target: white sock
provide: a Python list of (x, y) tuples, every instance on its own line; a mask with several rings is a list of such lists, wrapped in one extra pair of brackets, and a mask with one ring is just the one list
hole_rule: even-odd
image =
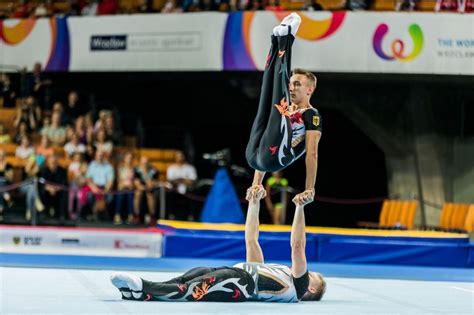
[(121, 290), (121, 292), (125, 297), (129, 298), (133, 295), (133, 298), (138, 299), (142, 297), (143, 284), (141, 278), (130, 274), (124, 273), (113, 273), (110, 278), (113, 285), (119, 289), (127, 289), (127, 287), (131, 291), (131, 296), (129, 292), (125, 292)]

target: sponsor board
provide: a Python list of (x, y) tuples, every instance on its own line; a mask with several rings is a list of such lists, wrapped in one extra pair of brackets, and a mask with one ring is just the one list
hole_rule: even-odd
[[(273, 27), (279, 23), (286, 13), (257, 11), (225, 13), (209, 12), (176, 15), (172, 14), (128, 15), (101, 17), (78, 17), (26, 20), (0, 20), (0, 64), (30, 69), (35, 61), (41, 61), (47, 71), (206, 71), (264, 70)], [(474, 75), (474, 15), (424, 13), (370, 12), (299, 12), (302, 19), (292, 50), (292, 66), (315, 71), (332, 72), (440, 74)]]
[(0, 229), (0, 252), (10, 253), (30, 253), (83, 255), (112, 256), (149, 257), (161, 257), (162, 239), (162, 234), (155, 232), (138, 232), (134, 233), (109, 230), (85, 230), (70, 228), (53, 228), (43, 229), (41, 228), (9, 227)]

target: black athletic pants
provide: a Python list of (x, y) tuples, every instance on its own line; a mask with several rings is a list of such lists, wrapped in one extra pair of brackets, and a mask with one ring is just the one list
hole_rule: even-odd
[(154, 282), (143, 280), (143, 292), (145, 301), (204, 301), (227, 302), (244, 302), (253, 293), (255, 286), (253, 279), (246, 271), (237, 268), (223, 267), (215, 268), (197, 267), (178, 277), (165, 282)]
[(283, 114), (283, 111), (290, 105), (289, 86), (288, 88), (291, 65), (291, 48), (294, 41), (294, 36), (290, 34), (286, 36), (271, 36), (272, 43), (264, 72), (258, 111), (252, 127), (249, 141), (246, 150), (246, 158), (250, 166), (258, 171), (271, 172), (283, 169), (294, 161), (294, 156), (291, 149), (292, 133), (289, 115)]

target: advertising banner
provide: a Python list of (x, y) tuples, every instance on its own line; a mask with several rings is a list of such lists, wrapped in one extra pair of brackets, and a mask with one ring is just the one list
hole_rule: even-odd
[[(41, 62), (47, 71), (243, 71), (263, 70), (270, 44), (272, 30), (288, 12), (282, 12), (248, 12), (222, 13), (212, 12), (177, 14), (125, 15), (96, 17), (80, 17), (26, 20), (6, 20), (0, 22), (0, 66), (31, 69), (34, 62)], [(457, 14), (378, 12), (300, 12), (302, 22), (293, 47), (293, 66), (323, 72), (442, 74), (474, 75), (474, 16)]]
[(145, 257), (161, 257), (162, 239), (162, 235), (157, 233), (130, 231), (103, 229), (40, 228), (28, 227), (15, 227), (2, 227), (0, 230), (0, 252), (9, 253), (23, 253), (81, 255), (104, 256)]

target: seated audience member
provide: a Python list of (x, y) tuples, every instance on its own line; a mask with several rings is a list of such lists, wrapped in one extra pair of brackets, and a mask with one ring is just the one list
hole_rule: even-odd
[(11, 136), (8, 133), (6, 129), (3, 124), (0, 123), (0, 144), (8, 144), (12, 142)]
[(315, 0), (305, 0), (304, 5), (301, 9), (303, 11), (322, 11), (323, 9), (323, 7)]
[(66, 193), (64, 189), (67, 184), (67, 174), (65, 169), (58, 164), (58, 159), (53, 153), (47, 157), (45, 165), (41, 169), (38, 175), (39, 178), (46, 181), (40, 185), (40, 195), (44, 206), (49, 212), (50, 217), (59, 217), (61, 224), (64, 224), (66, 201)]
[(26, 161), (22, 177), (22, 180), (28, 182), (20, 187), (20, 192), (25, 195), (26, 205), (25, 219), (29, 221), (31, 219), (32, 211), (41, 211), (45, 208), (39, 199), (37, 185), (34, 181), (39, 173), (40, 168), (37, 162), (36, 156), (32, 153)]
[(98, 14), (98, 10), (99, 0), (85, 0), (85, 3), (82, 8), (81, 13), (80, 15), (85, 16), (95, 16)]
[(16, 148), (15, 155), (16, 157), (21, 159), (24, 160), (28, 158), (33, 155), (34, 155), (35, 151), (32, 145), (31, 144), (29, 137), (25, 135), (25, 136), (22, 137), (20, 145)]
[(41, 110), (37, 104), (35, 99), (31, 96), (28, 96), (22, 105), (17, 108), (17, 114), (13, 124), (17, 129), (22, 122), (26, 123), (29, 132), (36, 130), (38, 123), (41, 118)]
[(41, 138), (40, 143), (36, 148), (36, 153), (38, 160), (39, 165), (42, 166), (42, 162), (50, 156), (54, 154), (54, 150), (52, 146), (50, 144), (49, 138), (45, 135), (44, 134)]
[(176, 192), (172, 192), (169, 194), (170, 202), (170, 208), (177, 212), (174, 214), (179, 219), (183, 220), (185, 217), (183, 211), (189, 212), (187, 220), (193, 221), (196, 217), (191, 208), (191, 204), (183, 196), (193, 185), (197, 178), (196, 170), (194, 166), (186, 162), (184, 154), (180, 151), (177, 151), (175, 157), (175, 163), (169, 166), (167, 170), (167, 181), (171, 183)]
[(21, 122), (18, 127), (17, 130), (17, 132), (14, 139), (15, 144), (20, 145), (23, 137), (25, 137), (23, 136), (29, 137), (29, 134), (27, 125), (25, 122)]
[(98, 15), (112, 15), (117, 13), (119, 7), (118, 0), (103, 0), (99, 2), (97, 10)]
[(162, 9), (161, 12), (162, 13), (176, 13), (181, 12), (184, 10), (178, 5), (177, 0), (166, 0), (165, 4)]
[(68, 208), (69, 218), (72, 220), (76, 220), (80, 216), (82, 208), (87, 202), (87, 178), (86, 176), (88, 167), (87, 162), (85, 162), (81, 153), (75, 152), (72, 156), (72, 160), (68, 167), (69, 194), (68, 203)]
[(280, 1), (278, 0), (269, 0), (267, 5), (265, 6), (265, 10), (270, 11), (284, 11), (284, 8), (280, 5)]
[(101, 128), (96, 134), (96, 139), (94, 143), (95, 150), (102, 151), (106, 156), (108, 158), (112, 155), (113, 147), (114, 147), (112, 141), (108, 140), (105, 131)]
[(86, 134), (86, 143), (89, 144), (93, 144), (94, 139), (95, 129), (94, 125), (92, 112), (89, 112), (84, 115), (84, 126)]
[(119, 166), (117, 170), (117, 185), (118, 193), (116, 197), (116, 205), (114, 219), (114, 224), (123, 224), (121, 213), (122, 205), (124, 200), (126, 201), (127, 211), (127, 224), (133, 223), (133, 203), (134, 191), (133, 193), (134, 185), (134, 178), (133, 157), (132, 153), (128, 152), (124, 155), (122, 163)]
[(51, 115), (52, 115), (55, 113), (57, 113), (60, 118), (59, 117), (60, 125), (60, 126), (65, 127), (66, 125), (64, 118), (64, 107), (62, 103), (58, 101), (53, 104)]
[[(99, 117), (97, 121), (93, 124), (94, 128), (94, 133), (96, 133), (101, 129), (103, 129), (105, 125), (105, 121), (108, 116), (112, 115), (112, 113), (108, 110), (101, 110), (99, 113)], [(89, 116), (92, 118), (92, 115)]]
[(105, 119), (103, 127), (104, 130), (108, 139), (111, 140), (114, 145), (120, 144), (122, 141), (122, 132), (117, 127), (113, 115), (108, 115)]
[(85, 124), (85, 116), (80, 116), (75, 120), (74, 125), (74, 130), (77, 135), (78, 135), (79, 141), (81, 143), (85, 145), (87, 144), (87, 132)]
[(5, 73), (1, 74), (0, 75), (0, 98), (3, 98), (3, 107), (8, 108), (14, 108), (16, 105), (17, 92), (13, 84), (12, 83), (9, 75)]
[[(32, 73), (28, 74), (26, 78), (27, 94), (33, 96), (36, 100), (40, 107), (45, 108), (48, 106), (47, 101), (47, 97), (48, 91), (52, 83), (52, 81), (48, 78), (46, 73), (43, 71), (42, 64), (37, 61), (33, 66)], [(36, 117), (40, 119), (41, 121), (41, 117)]]
[(4, 188), (9, 185), (13, 182), (13, 169), (12, 165), (7, 162), (6, 158), (6, 154), (4, 150), (0, 149), (0, 217), (2, 217), (4, 210), (7, 206), (11, 205), (12, 200), (9, 191), (1, 191), (2, 186)]
[(75, 131), (72, 135), (72, 137), (71, 141), (65, 144), (64, 149), (65, 152), (68, 159), (72, 158), (73, 155), (77, 153), (84, 154), (86, 153), (86, 146), (82, 143), (79, 142), (79, 138)]
[(61, 114), (57, 111), (52, 113), (51, 120), (51, 125), (48, 127), (43, 128), (40, 133), (42, 136), (46, 135), (52, 144), (56, 146), (63, 146), (65, 142), (66, 138), (66, 130), (65, 128), (61, 126)]
[(109, 194), (113, 186), (115, 176), (113, 167), (106, 159), (104, 152), (98, 150), (95, 154), (95, 159), (90, 163), (86, 174), (89, 192), (88, 197), (88, 202), (94, 205), (92, 208), (94, 222), (98, 219), (99, 214), (104, 214), (107, 209), (107, 204), (111, 202), (113, 198), (113, 196)]
[(64, 120), (66, 125), (73, 125), (76, 120), (82, 113), (82, 109), (79, 102), (79, 97), (77, 92), (75, 91), (70, 91), (68, 95), (68, 97), (65, 108), (63, 116), (63, 120)]
[(156, 203), (155, 199), (156, 191), (155, 189), (158, 183), (159, 172), (150, 165), (148, 157), (142, 156), (139, 164), (134, 170), (134, 184), (135, 188), (134, 207), (136, 222), (139, 223), (141, 199), (145, 193), (148, 207), (148, 214), (145, 215), (145, 224), (150, 224), (154, 225), (155, 223)]

